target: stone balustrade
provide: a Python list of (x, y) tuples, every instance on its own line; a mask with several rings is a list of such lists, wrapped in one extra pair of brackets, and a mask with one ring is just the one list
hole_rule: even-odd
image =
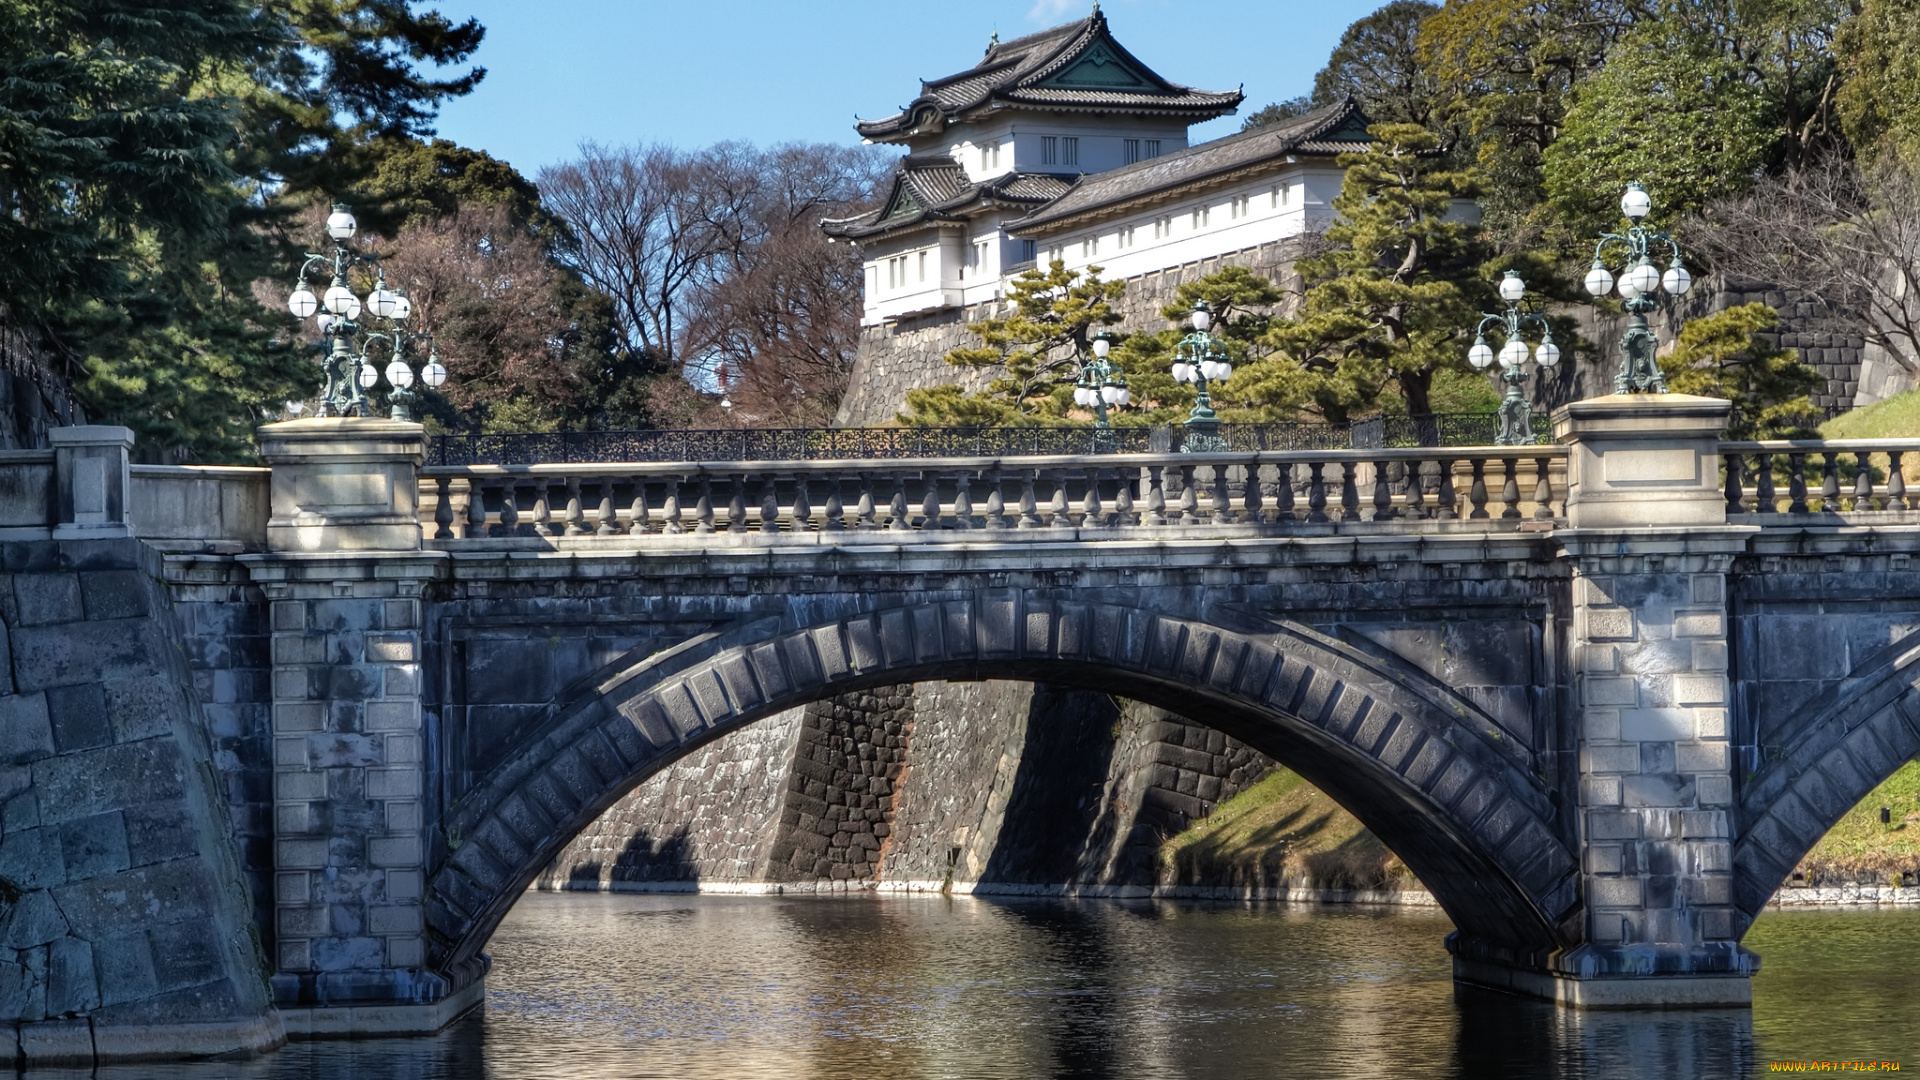
[(1861, 521), (1888, 520), (1920, 511), (1920, 497), (1909, 497), (1905, 469), (1920, 465), (1920, 439), (1864, 439), (1860, 440), (1784, 440), (1722, 443), (1723, 481), (1728, 518), (1750, 524), (1803, 524), (1802, 516), (1830, 520)]
[(434, 468), (422, 470), (419, 502), (423, 531), (430, 541), (474, 542), (525, 537), (556, 539), (625, 536), (817, 534), (875, 532), (897, 539), (905, 533), (1003, 530), (1014, 536), (1024, 530), (1194, 529), (1252, 535), (1448, 529), (1495, 531), (1548, 527), (1563, 496), (1565, 448), (1533, 446), (1204, 454), (1146, 454), (897, 461), (822, 461)]

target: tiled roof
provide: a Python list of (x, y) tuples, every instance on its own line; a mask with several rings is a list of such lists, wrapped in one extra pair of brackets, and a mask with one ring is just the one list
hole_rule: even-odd
[(1096, 9), (1090, 18), (990, 46), (982, 60), (972, 69), (923, 83), (920, 96), (896, 114), (875, 121), (857, 121), (855, 130), (868, 139), (897, 142), (926, 126), (938, 127), (967, 113), (1000, 105), (1055, 110), (1171, 114), (1195, 123), (1232, 112), (1244, 98), (1240, 91), (1210, 92), (1170, 83), (1145, 66), (1113, 39), (1103, 14)]
[(1293, 155), (1331, 155), (1364, 150), (1373, 140), (1365, 131), (1368, 121), (1352, 98), (1291, 119), (1204, 143), (1118, 169), (1082, 177), (1071, 191), (1009, 226), (1021, 233), (1101, 211)]
[(964, 221), (966, 209), (981, 202), (1018, 208), (1040, 206), (1064, 194), (1073, 187), (1070, 179), (1049, 174), (1010, 173), (979, 183), (973, 182), (953, 159), (946, 155), (914, 155), (903, 159), (896, 171), (887, 196), (878, 209), (851, 218), (822, 220), (821, 227), (831, 236), (857, 240), (945, 221)]

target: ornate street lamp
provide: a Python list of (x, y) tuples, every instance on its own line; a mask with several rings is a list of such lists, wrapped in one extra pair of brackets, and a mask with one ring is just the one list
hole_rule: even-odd
[(1093, 408), (1096, 416), (1096, 429), (1104, 431), (1110, 429), (1108, 407), (1124, 407), (1130, 403), (1130, 391), (1122, 371), (1107, 359), (1113, 337), (1103, 329), (1093, 335), (1090, 342), (1093, 360), (1083, 362), (1079, 375), (1075, 382), (1074, 401), (1076, 405)]
[[(1476, 370), (1486, 370), (1497, 356), (1484, 335), (1491, 324), (1501, 329), (1505, 341), (1497, 355), (1507, 389), (1499, 410), (1501, 425), (1496, 441), (1497, 445), (1529, 445), (1535, 442), (1531, 421), (1531, 407), (1521, 389), (1529, 377), (1524, 367), (1530, 355), (1542, 369), (1552, 368), (1558, 361), (1562, 352), (1553, 341), (1549, 321), (1542, 314), (1521, 311), (1520, 305), (1527, 289), (1517, 270), (1507, 270), (1498, 287), (1499, 295), (1506, 304), (1506, 312), (1498, 314), (1484, 314), (1476, 329), (1475, 341), (1468, 353), (1468, 360)], [(1531, 349), (1521, 335), (1522, 326), (1537, 324), (1542, 330), (1542, 340), (1536, 351)]]
[[(1632, 319), (1621, 340), (1623, 359), (1615, 380), (1616, 394), (1639, 392), (1667, 393), (1656, 358), (1658, 342), (1645, 317), (1657, 306), (1651, 296), (1658, 288), (1678, 297), (1691, 289), (1692, 277), (1683, 265), (1680, 249), (1670, 234), (1646, 229), (1638, 223), (1651, 211), (1651, 199), (1639, 182), (1630, 183), (1620, 203), (1622, 212), (1632, 223), (1625, 234), (1603, 233), (1596, 246), (1593, 265), (1583, 284), (1594, 297), (1604, 296), (1617, 285), (1602, 256), (1609, 244), (1626, 245), (1624, 264), (1617, 281), (1618, 291)], [(1665, 244), (1670, 261), (1664, 274), (1656, 268), (1649, 250), (1654, 242)]]
[[(388, 289), (377, 255), (350, 250), (347, 243), (357, 232), (357, 221), (345, 204), (335, 204), (325, 226), (335, 248), (330, 255), (308, 253), (287, 304), (296, 319), (316, 318), (318, 328), (332, 340), (325, 360), (326, 384), (317, 416), (366, 416), (369, 408), (365, 392), (377, 386), (382, 373), (374, 364), (368, 349), (374, 341), (384, 341), (389, 360), (384, 373), (393, 390), (388, 394), (393, 420), (412, 420), (414, 371), (405, 360), (409, 344), (425, 340), (428, 345), (428, 361), (418, 376), (430, 389), (443, 385), (448, 373), (438, 359), (431, 334), (407, 332), (404, 325), (412, 307), (403, 290)], [(376, 284), (363, 304), (347, 284), (350, 271), (361, 264), (374, 268)], [(307, 282), (317, 268), (330, 267), (331, 273), (325, 293), (316, 296)], [(388, 324), (386, 331), (372, 330), (359, 321), (363, 312)]]
[(1191, 414), (1184, 424), (1186, 432), (1181, 451), (1197, 453), (1225, 452), (1230, 449), (1227, 440), (1218, 434), (1219, 420), (1211, 405), (1208, 389), (1209, 381), (1226, 381), (1232, 374), (1232, 365), (1220, 340), (1209, 333), (1213, 315), (1204, 299), (1196, 301), (1190, 316), (1192, 331), (1177, 344), (1171, 371), (1176, 382), (1195, 384), (1198, 392)]

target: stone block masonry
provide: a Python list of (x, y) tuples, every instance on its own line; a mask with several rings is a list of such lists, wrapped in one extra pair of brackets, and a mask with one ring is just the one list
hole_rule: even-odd
[[(219, 786), (239, 771), (215, 765), (220, 754), (242, 755), (254, 720), (239, 706), (212, 722), (195, 695), (236, 702), (249, 695), (244, 685), (247, 656), (210, 656), (208, 627), (189, 611), (171, 612), (160, 555), (133, 539), (0, 544), (0, 621), (6, 625), (0, 648), (0, 1007), (0, 1038), (12, 1043), (5, 1053), (32, 1066), (86, 1066), (114, 1060), (260, 1051), (285, 1040), (271, 1004), (246, 876), (230, 842), (229, 806), (244, 815), (248, 793)], [(230, 626), (233, 650), (248, 650), (245, 626)], [(202, 633), (182, 636), (181, 621)]]

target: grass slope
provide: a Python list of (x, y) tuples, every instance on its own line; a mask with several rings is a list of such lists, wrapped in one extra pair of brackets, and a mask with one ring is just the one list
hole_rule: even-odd
[(1326, 889), (1399, 889), (1420, 887), (1405, 866), (1352, 815), (1293, 772), (1280, 767), (1253, 786), (1217, 806), (1212, 815), (1164, 842), (1159, 852), (1161, 882), (1168, 884), (1272, 888), (1282, 885)]
[(1843, 414), (1821, 425), (1818, 429), (1822, 436), (1831, 439), (1920, 437), (1920, 391), (1909, 391)]
[[(1908, 762), (1848, 812), (1806, 856), (1795, 872), (1804, 876), (1809, 885), (1861, 884), (1897, 884), (1900, 875), (1920, 872), (1920, 761)], [(1889, 808), (1890, 824), (1880, 823), (1880, 808)]]

